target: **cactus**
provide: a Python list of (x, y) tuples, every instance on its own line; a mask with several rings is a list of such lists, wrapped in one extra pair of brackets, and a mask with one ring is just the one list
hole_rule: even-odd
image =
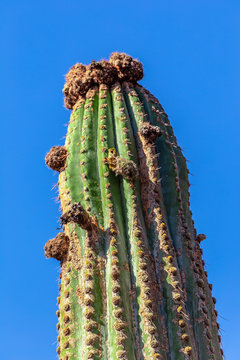
[(64, 147), (54, 146), (45, 158), (48, 166), (59, 172), (59, 192), (62, 214), (60, 220), (63, 231), (45, 244), (45, 256), (59, 259), (61, 266), (61, 279), (57, 328), (59, 332), (57, 352), (61, 360), (117, 359), (140, 360), (144, 359), (181, 360), (220, 360), (223, 356), (215, 306), (216, 301), (211, 292), (212, 285), (208, 283), (200, 243), (206, 235), (196, 233), (189, 204), (189, 182), (186, 161), (177, 142), (167, 116), (157, 99), (137, 83), (143, 76), (142, 64), (124, 53), (113, 53), (108, 61), (104, 60), (87, 65), (75, 64), (68, 73), (63, 91), (65, 98), (65, 106), (72, 111)]

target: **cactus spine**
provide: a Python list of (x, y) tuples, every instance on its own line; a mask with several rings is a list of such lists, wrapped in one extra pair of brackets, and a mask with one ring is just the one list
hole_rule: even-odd
[(57, 328), (59, 332), (57, 352), (61, 360), (117, 359), (140, 360), (147, 359), (178, 360), (221, 360), (222, 355), (215, 303), (204, 267), (200, 242), (204, 237), (203, 233), (197, 236), (189, 206), (189, 185), (186, 161), (177, 143), (167, 116), (157, 99), (137, 83), (143, 76), (142, 64), (124, 53), (113, 53), (108, 61), (93, 62), (87, 66), (76, 63), (67, 74), (64, 89), (66, 107), (72, 110), (65, 146), (54, 146), (46, 156), (46, 165), (59, 172), (59, 194), (63, 213), (60, 220), (64, 230), (45, 244), (45, 255), (60, 260), (62, 270), (61, 279)]

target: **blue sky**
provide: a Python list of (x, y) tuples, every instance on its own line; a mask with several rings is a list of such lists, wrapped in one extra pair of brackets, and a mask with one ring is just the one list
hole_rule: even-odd
[(2, 290), (0, 299), (1, 317), (0, 358), (4, 360), (56, 360), (56, 302), (59, 266), (56, 260), (45, 260), (43, 249), (45, 242), (57, 234), (60, 205), (56, 202), (57, 192), (51, 188), (57, 183), (57, 176), (44, 165), (44, 156), (52, 145), (63, 145), (70, 112), (63, 107), (63, 95), (64, 75), (75, 62), (89, 63), (93, 59), (107, 58), (113, 51), (123, 51), (143, 61), (145, 76), (141, 83), (158, 98), (169, 116), (179, 142), (187, 158), (191, 174), (191, 207), (198, 232), (208, 234), (203, 246), (209, 279), (213, 284), (213, 293), (216, 299), (226, 360), (239, 360), (240, 293), (239, 268), (240, 239), (238, 225), (240, 221), (239, 166), (239, 121), (240, 5), (237, 1), (206, 0), (166, 1), (159, 0), (85, 1), (70, 0), (12, 1), (1, 2), (0, 40), (2, 49), (0, 61), (1, 79), (1, 139), (2, 155), (1, 198), (2, 242), (0, 272)]

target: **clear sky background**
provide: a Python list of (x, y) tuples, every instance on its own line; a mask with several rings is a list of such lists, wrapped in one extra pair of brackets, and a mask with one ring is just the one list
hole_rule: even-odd
[(1, 5), (0, 37), (1, 43), (0, 71), (1, 75), (1, 205), (1, 253), (0, 257), (1, 295), (0, 360), (56, 360), (56, 322), (59, 264), (55, 259), (44, 259), (43, 246), (48, 239), (56, 235), (60, 213), (56, 190), (52, 190), (59, 177), (45, 166), (44, 157), (52, 145), (63, 145), (70, 112), (64, 108), (62, 90), (64, 83), (64, 75), (75, 62), (89, 63), (93, 59), (107, 58), (114, 51), (123, 51), (143, 61), (145, 76), (141, 83), (158, 98), (169, 116), (179, 142), (187, 158), (191, 174), (191, 206), (198, 233), (208, 234), (203, 244), (204, 258), (217, 302), (225, 359), (230, 360), (239, 360), (240, 295), (239, 266), (240, 240), (239, 236), (240, 208), (239, 134), (240, 32), (240, 1), (204, 0), (158, 0), (86, 1), (76, 0), (6, 1), (2, 0)]

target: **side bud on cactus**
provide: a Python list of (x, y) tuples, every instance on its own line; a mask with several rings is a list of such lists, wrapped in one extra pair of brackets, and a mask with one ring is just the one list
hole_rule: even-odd
[(121, 157), (117, 155), (117, 153), (115, 149), (109, 149), (107, 163), (109, 164), (109, 168), (113, 171), (114, 171), (116, 175), (120, 175), (129, 180), (133, 180), (137, 177), (138, 173), (137, 167), (135, 163), (131, 160), (122, 158)]
[(60, 261), (62, 261), (65, 257), (68, 251), (69, 242), (69, 238), (63, 233), (59, 233), (55, 238), (49, 240), (45, 245), (44, 250), (45, 252), (45, 256), (48, 258), (54, 258)]
[(62, 215), (60, 219), (61, 225), (63, 225), (67, 224), (72, 221), (73, 222), (77, 224), (82, 228), (86, 230), (90, 230), (91, 226), (91, 221), (89, 216), (80, 203), (74, 203), (68, 211)]
[(59, 172), (63, 170), (65, 166), (67, 155), (67, 151), (64, 147), (60, 146), (53, 146), (48, 153), (45, 158), (46, 165), (53, 170), (55, 170)]
[(90, 65), (76, 64), (69, 71), (63, 91), (67, 108), (72, 110), (64, 147), (54, 146), (46, 157), (46, 165), (59, 172), (59, 194), (63, 213), (60, 219), (64, 231), (45, 244), (45, 257), (53, 257), (61, 262), (61, 279), (57, 328), (59, 332), (57, 352), (60, 360), (191, 360), (221, 360), (223, 356), (220, 346), (221, 338), (218, 334), (219, 327), (215, 307), (216, 299), (212, 297), (211, 286), (208, 282), (200, 245), (205, 235), (197, 235), (189, 206), (189, 182), (186, 161), (177, 142), (167, 116), (157, 99), (137, 83), (143, 76), (142, 63), (123, 53), (113, 53), (109, 60), (93, 61)]

